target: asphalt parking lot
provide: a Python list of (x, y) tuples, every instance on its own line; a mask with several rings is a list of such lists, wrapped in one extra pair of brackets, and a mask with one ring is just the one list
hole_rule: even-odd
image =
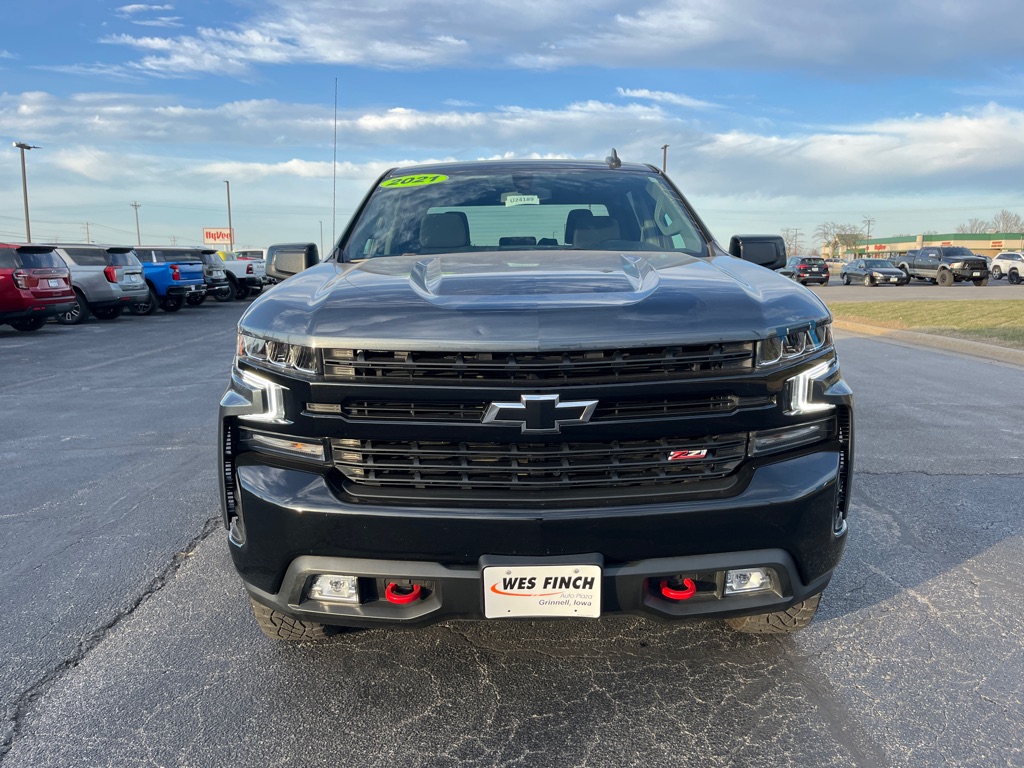
[[(0, 766), (26, 766), (844, 766), (1024, 766), (1024, 588), (1014, 574), (1024, 558), (1020, 501), (1024, 496), (1024, 433), (1000, 398), (1020, 388), (1022, 367), (839, 332), (837, 342), (846, 378), (857, 393), (857, 452), (847, 552), (812, 627), (793, 637), (740, 636), (711, 621), (672, 625), (631, 618), (545, 622), (446, 623), (418, 631), (375, 630), (355, 633), (323, 647), (276, 645), (259, 633), (230, 562), (217, 508), (216, 409), (232, 357), (233, 327), (246, 305), (209, 303), (179, 312), (20, 333), (0, 326), (0, 451), (5, 472), (0, 519)], [(833, 285), (813, 290), (822, 296), (958, 298), (974, 292), (998, 299), (1024, 292), (1004, 282), (988, 286), (879, 288)]]

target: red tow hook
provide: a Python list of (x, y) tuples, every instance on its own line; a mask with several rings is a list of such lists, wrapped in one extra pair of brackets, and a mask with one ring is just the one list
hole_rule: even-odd
[(421, 586), (417, 584), (407, 585), (399, 585), (395, 583), (390, 583), (386, 585), (385, 594), (386, 599), (393, 604), (402, 605), (408, 604), (420, 599), (422, 592)]
[(683, 578), (682, 583), (683, 589), (677, 589), (670, 585), (668, 580), (662, 580), (660, 583), (660, 591), (663, 597), (672, 600), (685, 600), (689, 599), (695, 595), (697, 591), (696, 583), (691, 578)]

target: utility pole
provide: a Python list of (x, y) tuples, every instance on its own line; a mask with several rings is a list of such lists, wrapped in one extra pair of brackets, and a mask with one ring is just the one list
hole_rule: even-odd
[(86, 221), (83, 223), (85, 231), (85, 241), (87, 244), (91, 243), (90, 234), (90, 222)]
[(23, 188), (24, 211), (26, 235), (26, 243), (32, 243), (30, 227), (29, 206), (27, 187), (27, 181), (25, 151), (41, 147), (21, 142), (16, 141), (11, 144), (20, 150), (21, 167)]
[(663, 173), (667, 173), (667, 150), (670, 145), (666, 144), (661, 147), (663, 151)]
[(866, 229), (865, 253), (864, 254), (866, 258), (869, 254), (868, 250), (869, 248), (869, 242), (870, 238), (871, 226), (875, 223), (875, 219), (865, 216), (863, 219)]
[(223, 182), (226, 184), (227, 194), (228, 227), (229, 231), (229, 252), (233, 250), (233, 232), (231, 212), (230, 181), (226, 180)]
[(139, 224), (138, 210), (141, 204), (137, 202), (133, 202), (129, 205), (135, 209), (135, 217), (137, 233), (137, 245), (141, 246), (141, 237), (140, 233)]

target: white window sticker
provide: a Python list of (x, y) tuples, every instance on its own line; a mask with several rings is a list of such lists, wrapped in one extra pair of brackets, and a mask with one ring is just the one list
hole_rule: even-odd
[(517, 194), (509, 193), (502, 193), (502, 200), (506, 207), (522, 205), (540, 205), (540, 198), (536, 195)]

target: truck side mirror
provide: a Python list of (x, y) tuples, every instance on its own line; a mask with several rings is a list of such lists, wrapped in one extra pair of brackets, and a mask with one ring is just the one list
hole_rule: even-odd
[(785, 241), (780, 235), (733, 235), (730, 241), (729, 251), (731, 255), (762, 266), (772, 270), (778, 270), (785, 267), (787, 259)]
[(280, 280), (287, 278), (319, 263), (319, 252), (315, 243), (293, 243), (273, 245), (268, 248), (266, 260), (266, 274), (270, 277)]

